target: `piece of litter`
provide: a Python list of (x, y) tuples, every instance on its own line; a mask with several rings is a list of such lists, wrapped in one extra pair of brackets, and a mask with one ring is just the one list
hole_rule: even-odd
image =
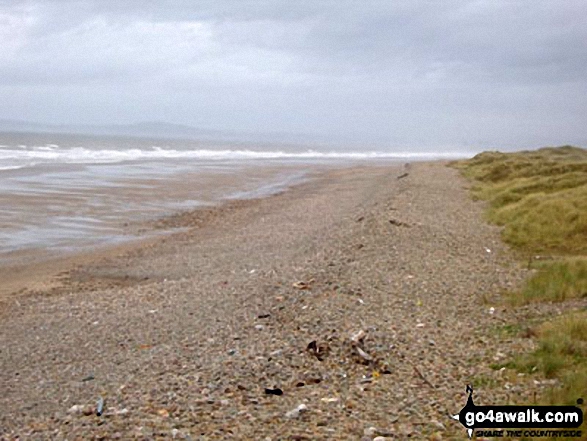
[(153, 310), (149, 310), (148, 313), (153, 314), (157, 312), (159, 310), (155, 309), (151, 309)]
[(338, 402), (340, 399), (337, 397), (325, 397), (321, 399), (321, 401), (326, 402)]
[(493, 314), (495, 313), (495, 309), (494, 307), (490, 307), (489, 310), (489, 314)]
[(487, 253), (491, 253), (491, 249), (490, 249), (486, 247), (484, 247), (484, 248)]
[(104, 401), (103, 397), (99, 397), (97, 404), (96, 410), (96, 414), (97, 416), (101, 416), (103, 412), (104, 408)]
[(424, 323), (417, 323), (416, 327), (418, 328), (422, 328), (426, 326), (425, 325)]

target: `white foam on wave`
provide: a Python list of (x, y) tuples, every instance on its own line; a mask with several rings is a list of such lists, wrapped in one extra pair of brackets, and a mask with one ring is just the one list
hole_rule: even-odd
[(82, 147), (60, 148), (55, 145), (47, 145), (25, 149), (0, 149), (0, 164), (8, 162), (15, 166), (30, 166), (34, 163), (75, 163), (82, 164), (105, 163), (145, 160), (186, 159), (211, 161), (222, 160), (350, 160), (395, 159), (401, 160), (418, 159), (440, 159), (465, 157), (464, 153), (447, 151), (443, 152), (401, 152), (369, 151), (365, 152), (357, 151), (321, 151), (311, 150), (292, 152), (278, 150), (268, 151), (244, 149), (224, 149), (220, 150), (210, 149), (167, 149), (159, 147), (154, 147), (150, 149), (90, 149)]

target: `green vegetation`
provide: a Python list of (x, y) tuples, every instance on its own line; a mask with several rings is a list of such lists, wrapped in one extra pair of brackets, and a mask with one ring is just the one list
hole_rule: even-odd
[(521, 356), (503, 366), (527, 373), (539, 372), (548, 378), (556, 378), (562, 381), (563, 387), (553, 389), (545, 401), (560, 404), (574, 404), (577, 398), (586, 396), (587, 390), (587, 311), (582, 311), (562, 316), (549, 322), (544, 323), (537, 327), (536, 331), (538, 347), (533, 353)]
[(545, 301), (560, 302), (569, 299), (587, 296), (587, 259), (583, 258), (567, 258), (563, 260), (536, 264), (537, 269), (537, 273), (528, 280), (520, 292), (514, 293), (508, 297), (512, 304), (517, 305), (521, 305), (538, 301)]
[[(488, 202), (487, 217), (489, 221), (503, 227), (502, 238), (536, 271), (520, 291), (511, 293), (506, 297), (513, 306), (537, 302), (559, 302), (587, 296), (587, 150), (568, 146), (514, 153), (484, 152), (469, 160), (455, 162), (450, 165), (461, 170), (462, 174), (473, 181), (472, 194), (475, 199)], [(528, 335), (537, 338), (537, 349), (529, 354), (519, 356), (505, 364), (492, 367), (497, 368), (504, 367), (531, 374), (538, 373), (548, 378), (557, 379), (559, 386), (551, 389), (542, 399), (547, 404), (574, 404), (579, 397), (587, 398), (587, 310), (567, 314), (533, 327)], [(502, 331), (508, 333), (527, 325), (517, 324)]]
[(544, 253), (555, 255), (566, 255), (587, 254), (587, 151), (579, 148), (566, 146), (558, 148), (546, 148), (531, 152), (508, 153), (490, 152), (482, 153), (469, 160), (453, 163), (457, 168), (461, 169), (464, 175), (476, 181), (472, 190), (475, 198), (485, 200), (489, 202), (488, 220), (504, 227), (503, 234), (504, 240), (519, 250), (530, 255)]
[(552, 260), (532, 265), (538, 270), (522, 291), (511, 296), (513, 304), (522, 304), (538, 301), (563, 301), (569, 298), (587, 296), (587, 150), (569, 146), (555, 148), (544, 148), (539, 150), (511, 153), (485, 152), (477, 155), (472, 159), (453, 163), (465, 176), (474, 181), (472, 192), (474, 197), (488, 202), (487, 216), (489, 221), (503, 227), (502, 238), (525, 258), (532, 260), (536, 255), (547, 256)]

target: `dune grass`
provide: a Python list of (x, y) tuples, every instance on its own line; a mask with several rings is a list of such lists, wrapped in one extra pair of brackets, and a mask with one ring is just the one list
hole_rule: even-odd
[(520, 291), (512, 293), (508, 296), (509, 302), (516, 306), (540, 301), (561, 302), (569, 299), (583, 297), (587, 296), (587, 259), (581, 258), (567, 258), (563, 260), (534, 264), (537, 271), (533, 276), (529, 278), (525, 285)]
[[(587, 296), (587, 150), (569, 146), (512, 153), (484, 152), (468, 160), (451, 163), (473, 182), (472, 193), (474, 199), (488, 201), (487, 216), (489, 221), (503, 227), (502, 238), (536, 271), (519, 291), (510, 293), (507, 297), (512, 307), (533, 302), (559, 302)], [(566, 314), (532, 328), (532, 334), (536, 337), (537, 348), (532, 353), (519, 356), (505, 365), (521, 372), (536, 373), (558, 380), (558, 386), (551, 389), (542, 399), (545, 404), (574, 404), (578, 398), (587, 398), (587, 309)], [(584, 431), (583, 439), (587, 439), (587, 431)]]
[(587, 311), (580, 311), (559, 317), (553, 320), (539, 325), (535, 330), (538, 345), (536, 350), (530, 354), (522, 355), (510, 362), (506, 366), (522, 372), (530, 373), (539, 372), (548, 378), (556, 378), (561, 380), (563, 386), (559, 388), (553, 388), (547, 396), (543, 398), (545, 402), (564, 404), (574, 404), (578, 398), (585, 398), (587, 393)]
[(587, 296), (587, 284), (585, 277), (587, 270), (587, 150), (569, 146), (513, 153), (485, 152), (467, 160), (451, 164), (474, 182), (472, 190), (473, 197), (488, 202), (487, 218), (491, 222), (503, 227), (502, 238), (531, 263), (535, 256), (550, 257), (550, 261), (533, 263), (537, 271), (520, 293), (509, 296), (514, 304), (523, 304), (536, 301), (563, 301), (569, 298)]
[(587, 253), (587, 150), (567, 146), (558, 148), (546, 148), (530, 152), (507, 153), (491, 152), (482, 153), (469, 160), (452, 163), (466, 176), (475, 181), (472, 191), (475, 198), (488, 201), (489, 205), (487, 216), (491, 222), (504, 227), (503, 239), (520, 251), (530, 254), (574, 255)]

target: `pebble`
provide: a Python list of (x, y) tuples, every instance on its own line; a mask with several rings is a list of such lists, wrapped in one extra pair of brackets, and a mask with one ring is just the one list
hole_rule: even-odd
[(303, 413), (307, 411), (307, 406), (303, 403), (299, 405), (294, 409), (289, 411), (285, 414), (286, 418), (293, 419), (297, 418)]
[(381, 437), (385, 440), (385, 437), (389, 437), (394, 436), (392, 432), (388, 430), (379, 428), (373, 426), (366, 428), (363, 432), (365, 436), (374, 437)]
[(68, 411), (69, 414), (82, 414), (84, 411), (85, 406), (83, 405), (73, 405)]

